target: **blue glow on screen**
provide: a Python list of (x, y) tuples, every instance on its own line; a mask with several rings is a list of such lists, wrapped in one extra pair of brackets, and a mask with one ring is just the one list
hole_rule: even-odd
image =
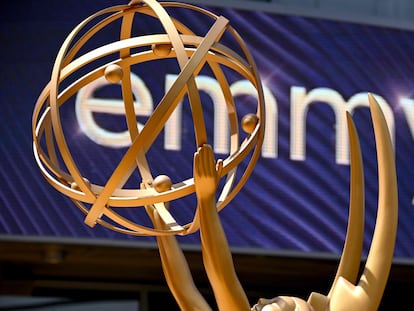
[[(229, 9), (210, 8), (216, 13), (224, 15), (247, 43), (260, 71), (267, 98), (268, 124), (263, 154), (247, 184), (232, 202), (220, 214), (231, 246), (295, 251), (340, 253), (346, 229), (349, 199), (349, 166), (346, 162), (346, 145), (339, 144), (337, 133), (341, 128), (336, 121), (333, 104), (348, 105), (352, 100), (359, 101), (369, 92), (373, 93), (387, 109), (394, 139), (399, 190), (399, 226), (395, 255), (399, 257), (414, 257), (413, 236), (414, 208), (413, 204), (414, 148), (414, 61), (411, 56), (414, 52), (414, 35), (412, 31), (311, 18)], [(0, 88), (1, 99), (0, 146), (2, 154), (0, 200), (0, 234), (21, 235), (153, 240), (149, 238), (124, 236), (98, 226), (92, 229), (83, 224), (84, 216), (70, 201), (50, 187), (41, 175), (32, 155), (31, 116), (36, 99), (49, 80), (54, 58), (64, 39), (77, 23), (96, 11), (112, 4), (99, 2), (100, 8), (88, 1), (73, 1), (69, 3), (20, 1), (8, 6), (15, 14), (0, 19), (0, 38), (3, 45), (0, 51), (0, 62), (2, 70)], [(98, 144), (80, 127), (75, 108), (79, 103), (73, 98), (73, 103), (67, 105), (67, 131), (71, 132), (79, 147), (76, 157), (80, 167), (93, 168), (97, 178), (104, 178), (116, 164), (115, 159), (124, 153), (125, 147), (104, 147)], [(365, 252), (369, 245), (374, 224), (377, 204), (377, 175), (375, 143), (368, 109), (358, 106), (353, 114), (360, 136), (364, 161), (366, 192), (366, 221)], [(172, 174), (191, 174), (191, 163), (194, 146), (191, 136), (185, 137), (185, 124), (190, 122), (188, 116), (183, 116), (183, 136), (179, 146), (167, 147), (163, 138), (156, 142), (159, 151), (148, 156), (160, 165), (160, 173), (173, 162)], [(151, 64), (151, 68), (133, 71), (154, 97), (165, 92), (169, 75), (177, 74), (175, 64)], [(297, 105), (310, 94), (316, 99), (307, 107), (304, 142), (292, 134), (300, 121), (292, 111), (292, 106)], [(124, 129), (115, 116), (94, 114), (96, 124), (113, 132), (119, 132)], [(98, 88), (93, 96), (116, 99), (118, 90)], [(198, 234), (179, 239), (184, 243), (198, 243)], [(183, 12), (180, 18), (191, 24), (191, 16)], [(210, 106), (211, 118), (207, 123), (212, 124), (214, 110)], [(199, 78), (208, 78), (208, 73), (201, 73)], [(145, 123), (145, 115), (137, 119)], [(205, 91), (206, 101), (212, 100)], [(90, 153), (82, 152), (86, 145)], [(150, 75), (152, 69), (158, 75)], [(160, 99), (152, 98), (154, 104)]]

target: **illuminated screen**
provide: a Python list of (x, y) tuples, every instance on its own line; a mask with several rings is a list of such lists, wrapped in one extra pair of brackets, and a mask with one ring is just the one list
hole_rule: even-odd
[[(341, 253), (347, 224), (349, 197), (349, 164), (347, 128), (336, 119), (346, 108), (352, 112), (360, 137), (363, 155), (366, 193), (366, 229), (364, 252), (369, 247), (377, 209), (377, 168), (375, 143), (367, 96), (370, 91), (382, 105), (394, 141), (399, 189), (399, 225), (395, 255), (400, 258), (413, 257), (414, 187), (414, 78), (414, 31), (313, 18), (214, 7), (208, 9), (226, 17), (246, 42), (260, 72), (266, 99), (266, 131), (262, 154), (249, 180), (233, 201), (219, 213), (230, 244), (235, 247), (316, 252)], [(61, 44), (72, 29), (87, 16), (111, 4), (106, 1), (98, 3), (89, 1), (49, 2), (19, 1), (9, 5), (7, 12), (14, 12), (0, 19), (1, 105), (1, 142), (0, 234), (7, 235), (49, 236), (153, 241), (153, 238), (122, 235), (99, 226), (92, 229), (84, 224), (84, 216), (71, 201), (53, 189), (43, 178), (35, 162), (32, 149), (31, 118), (36, 99), (49, 80), (54, 59)], [(128, 146), (129, 140), (124, 138), (125, 118), (119, 111), (120, 89), (96, 80), (85, 88), (63, 108), (65, 117), (64, 130), (75, 144), (75, 159), (81, 169), (88, 169), (95, 178), (107, 178)], [(192, 115), (184, 111), (180, 121), (164, 131), (149, 159), (158, 165), (154, 170), (170, 169), (169, 174), (183, 178), (191, 174), (194, 140), (187, 129)], [(133, 71), (133, 84), (137, 101), (137, 122), (144, 122), (177, 73), (177, 62), (167, 61), (149, 65)], [(215, 109), (216, 82), (208, 72), (200, 72), (195, 81), (203, 87), (202, 98), (207, 112), (206, 123), (213, 124), (211, 140), (217, 157), (228, 153), (227, 132), (213, 120), (220, 119), (219, 109)], [(203, 22), (195, 23), (191, 13), (181, 12), (177, 18), (204, 34)], [(239, 97), (244, 95), (247, 108), (252, 98), (243, 92), (243, 82), (236, 77), (229, 82)], [(180, 239), (181, 243), (198, 244), (198, 233)], [(94, 104), (98, 101), (101, 105), (99, 111)]]

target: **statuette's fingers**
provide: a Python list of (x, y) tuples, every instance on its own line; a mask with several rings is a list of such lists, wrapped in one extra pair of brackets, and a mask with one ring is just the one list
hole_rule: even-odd
[(223, 165), (223, 161), (218, 161), (216, 165), (212, 148), (210, 145), (204, 144), (203, 146), (199, 147), (197, 152), (194, 155), (194, 182), (197, 196), (199, 200), (204, 198), (215, 197), (217, 186), (219, 181), (220, 175)]

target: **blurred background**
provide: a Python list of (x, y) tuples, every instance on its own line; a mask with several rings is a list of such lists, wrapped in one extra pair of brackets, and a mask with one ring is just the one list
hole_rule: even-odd
[[(394, 261), (380, 310), (394, 310), (396, 301), (408, 305), (414, 285), (414, 211), (413, 207), (414, 145), (414, 59), (414, 2), (406, 0), (383, 1), (295, 0), (286, 1), (216, 0), (194, 0), (188, 2), (226, 16), (245, 41), (256, 62), (266, 91), (267, 129), (264, 150), (249, 181), (236, 197), (220, 214), (233, 254), (236, 271), (252, 305), (261, 297), (269, 298), (280, 295), (297, 296), (306, 299), (312, 291), (327, 294), (336, 271), (346, 231), (349, 199), (349, 167), (346, 144), (340, 144), (337, 135), (343, 129), (337, 122), (337, 112), (347, 105), (354, 105), (353, 116), (360, 135), (364, 161), (366, 200), (366, 231), (361, 269), (370, 245), (377, 207), (377, 174), (375, 144), (369, 110), (365, 108), (367, 92), (372, 92), (385, 110), (394, 141), (399, 189), (399, 225)], [(2, 71), (0, 78), (0, 177), (0, 310), (178, 310), (165, 282), (154, 238), (123, 235), (99, 226), (92, 229), (83, 224), (84, 215), (65, 197), (50, 186), (42, 176), (34, 158), (32, 147), (32, 113), (39, 94), (49, 81), (57, 52), (70, 31), (86, 17), (104, 8), (125, 3), (112, 0), (94, 1), (69, 0), (64, 2), (48, 0), (35, 2), (24, 0), (3, 4), (0, 16), (0, 60)], [(91, 168), (99, 179), (125, 150), (111, 147), (104, 150), (82, 128), (74, 107), (83, 103), (74, 96), (65, 107), (65, 121), (79, 167)], [(159, 143), (150, 158), (163, 169), (172, 162), (177, 175), (190, 169), (194, 143), (183, 126), (182, 143), (175, 149)], [(198, 233), (179, 239), (199, 289), (214, 308), (214, 298), (203, 268)], [(155, 104), (177, 72), (175, 65), (164, 64), (133, 71), (145, 84)], [(178, 12), (177, 18), (195, 29), (206, 32), (209, 26), (187, 12)], [(123, 128), (119, 121), (104, 115), (95, 114), (98, 126), (116, 132)], [(97, 87), (92, 99), (119, 99), (119, 93)], [(208, 105), (206, 120), (210, 123), (211, 141), (217, 147), (215, 132), (222, 132), (214, 126), (214, 110)], [(291, 105), (312, 97), (305, 106), (305, 119), (296, 118)], [(251, 93), (239, 91), (240, 109), (248, 109), (252, 102)], [(203, 98), (209, 104), (215, 87), (205, 88)], [(187, 220), (192, 209), (178, 211), (178, 217)], [(151, 23), (138, 26), (143, 33), (151, 30)], [(183, 124), (191, 124), (191, 114), (183, 114)], [(306, 133), (293, 132), (302, 121)], [(126, 216), (142, 221), (133, 211), (126, 211)], [(225, 157), (227, 152), (216, 148), (217, 157)], [(230, 83), (236, 85), (240, 78), (232, 76)], [(150, 79), (155, 70), (159, 79)], [(141, 115), (136, 121), (145, 122)], [(142, 100), (135, 94), (138, 104)]]

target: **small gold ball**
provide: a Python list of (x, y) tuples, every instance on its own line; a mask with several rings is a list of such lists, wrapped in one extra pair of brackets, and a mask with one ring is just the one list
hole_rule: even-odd
[(123, 70), (119, 65), (115, 64), (111, 64), (105, 68), (104, 74), (107, 81), (114, 84), (118, 83), (122, 80), (123, 76)]
[(251, 134), (254, 130), (255, 129), (257, 124), (258, 124), (259, 119), (257, 116), (257, 115), (251, 113), (244, 116), (241, 123), (242, 128), (246, 133)]
[(171, 180), (168, 176), (164, 175), (159, 175), (154, 179), (153, 184), (155, 190), (160, 193), (163, 192), (170, 190), (171, 190), (172, 185), (172, 181)]
[(166, 44), (162, 43), (164, 44), (152, 44), (152, 50), (155, 55), (159, 57), (165, 57), (169, 55), (172, 49), (172, 45), (168, 43)]

